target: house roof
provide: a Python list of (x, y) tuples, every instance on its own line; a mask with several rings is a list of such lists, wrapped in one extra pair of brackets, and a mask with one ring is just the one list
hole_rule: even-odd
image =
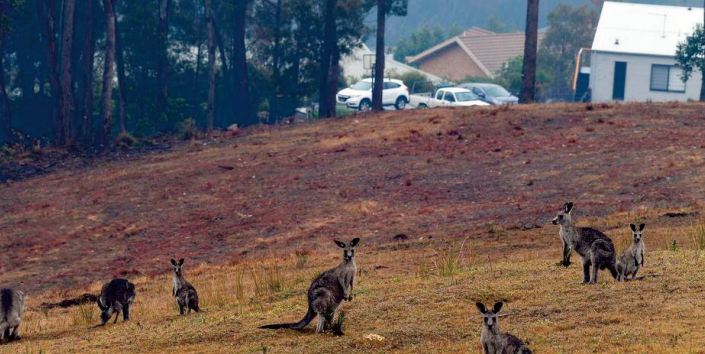
[(597, 51), (665, 56), (674, 56), (677, 48), (677, 44), (691, 34), (697, 24), (701, 24), (703, 20), (703, 8), (612, 2), (608, 1), (604, 3), (592, 47), (592, 51)]
[[(420, 61), (443, 49), (452, 45), (458, 45), (478, 66), (488, 76), (493, 76), (502, 66), (506, 62), (510, 59), (523, 54), (525, 34), (523, 32), (509, 33), (496, 33), (480, 28), (474, 27), (465, 31), (460, 35), (449, 39), (436, 45), (417, 55), (407, 59), (407, 62), (412, 64)], [(545, 36), (545, 31), (539, 31), (539, 44)]]
[[(367, 54), (376, 54), (363, 43), (360, 47), (355, 49), (352, 53), (341, 58), (341, 65), (346, 76), (350, 76), (358, 78), (363, 78), (370, 75), (372, 71), (364, 69), (363, 60), (363, 56)], [(431, 82), (439, 82), (443, 80), (440, 77), (423, 71), (395, 60), (394, 61), (393, 55), (386, 55), (385, 60), (385, 73), (395, 72), (398, 74), (404, 74), (408, 72), (414, 72), (419, 73), (427, 77)]]

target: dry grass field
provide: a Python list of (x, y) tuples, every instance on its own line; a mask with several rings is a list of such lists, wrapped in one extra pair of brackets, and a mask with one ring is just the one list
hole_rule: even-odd
[[(643, 104), (639, 105), (558, 105), (469, 110), (432, 110), (364, 115), (290, 127), (248, 130), (242, 135), (186, 144), (170, 152), (101, 163), (91, 167), (70, 169), (0, 186), (0, 247), (6, 251), (0, 264), (0, 283), (24, 288), (29, 298), (21, 341), (0, 346), (0, 352), (218, 352), (267, 353), (299, 352), (430, 353), (480, 352), (481, 319), (473, 303), (507, 301), (500, 327), (528, 341), (536, 353), (705, 353), (705, 181), (705, 106), (697, 104)], [(630, 244), (629, 222), (645, 222), (646, 261), (641, 280), (617, 284), (605, 271), (597, 285), (582, 285), (577, 255), (568, 269), (557, 265), (561, 251), (557, 227), (548, 223), (563, 202), (575, 201), (578, 224), (597, 227), (611, 236), (620, 251)], [(354, 301), (343, 303), (345, 336), (316, 335), (311, 324), (306, 332), (259, 330), (261, 324), (299, 320), (306, 312), (305, 289), (318, 273), (339, 263), (341, 257), (332, 239), (346, 240), (362, 237), (357, 256), (358, 274)], [(130, 321), (98, 327), (99, 313), (95, 304), (42, 311), (39, 304), (97, 291), (112, 276), (126, 276), (137, 284), (137, 301)], [(168, 259), (186, 257), (185, 275), (199, 291), (204, 312), (180, 318), (172, 298)], [(393, 240), (400, 233), (408, 239)]]

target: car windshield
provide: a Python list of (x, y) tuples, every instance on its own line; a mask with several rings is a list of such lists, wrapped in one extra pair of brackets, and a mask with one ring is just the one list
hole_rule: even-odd
[(371, 89), (371, 82), (364, 81), (360, 81), (350, 86), (351, 89), (356, 90), (366, 91)]
[(506, 97), (511, 96), (511, 95), (507, 90), (500, 86), (496, 85), (489, 85), (487, 86), (482, 86), (482, 87), (489, 96), (496, 97)]
[(457, 99), (458, 102), (465, 102), (469, 101), (478, 100), (478, 97), (474, 94), (470, 92), (456, 92), (455, 95)]

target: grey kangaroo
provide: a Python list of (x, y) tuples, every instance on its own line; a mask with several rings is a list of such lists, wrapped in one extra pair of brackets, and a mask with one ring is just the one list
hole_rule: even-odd
[[(572, 249), (582, 257), (583, 273), (583, 283), (597, 283), (598, 275), (598, 270), (608, 269), (614, 278), (618, 280), (618, 274), (616, 268), (616, 252), (612, 241), (608, 236), (601, 232), (591, 228), (575, 226), (572, 216), (573, 206), (573, 202), (568, 202), (552, 221), (553, 225), (559, 225), (560, 229), (559, 233), (564, 245), (563, 262), (569, 264), (569, 257)], [(589, 271), (592, 266), (592, 275)]]
[(0, 289), (0, 341), (5, 340), (11, 341), (20, 339), (19, 332), (19, 328), (24, 308), (24, 292), (7, 288)]
[(184, 315), (186, 309), (190, 315), (191, 310), (196, 312), (200, 312), (198, 295), (196, 289), (183, 277), (183, 268), (184, 260), (183, 258), (178, 261), (171, 259), (171, 263), (174, 272), (173, 279), (173, 295), (179, 308), (180, 315)]
[(498, 314), (503, 306), (503, 302), (497, 302), (494, 306), (492, 310), (487, 310), (483, 303), (477, 302), (476, 305), (478, 309), (482, 314), (483, 318), (483, 327), (481, 335), (481, 342), (484, 354), (531, 354), (531, 351), (522, 340), (509, 333), (501, 333), (499, 328), (498, 319)]
[(129, 280), (117, 278), (103, 285), (97, 304), (101, 310), (101, 324), (104, 326), (115, 313), (115, 318), (114, 323), (117, 322), (120, 312), (123, 312), (123, 320), (125, 321), (129, 320), (130, 307), (134, 301), (136, 294), (135, 286)]
[(644, 254), (645, 248), (643, 238), (643, 231), (645, 227), (645, 224), (641, 223), (638, 228), (635, 224), (630, 224), (630, 228), (633, 236), (633, 243), (628, 249), (624, 250), (617, 265), (618, 275), (618, 280), (622, 281), (624, 280), (635, 279), (637, 272), (644, 264)]
[(336, 240), (335, 242), (339, 247), (343, 249), (343, 260), (338, 266), (323, 273), (316, 278), (309, 287), (307, 295), (308, 303), (308, 311), (301, 321), (294, 323), (286, 323), (261, 326), (262, 329), (273, 329), (286, 328), (299, 330), (305, 328), (318, 314), (319, 318), (316, 333), (322, 333), (330, 329), (335, 311), (343, 300), (352, 301), (353, 297), (353, 289), (354, 277), (356, 272), (355, 255), (355, 249), (359, 242), (359, 238), (355, 238), (348, 244)]

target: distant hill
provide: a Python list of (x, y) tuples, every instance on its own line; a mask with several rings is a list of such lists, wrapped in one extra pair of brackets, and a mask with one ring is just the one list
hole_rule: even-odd
[[(503, 25), (506, 30), (523, 30), (525, 20), (526, 0), (446, 0), (442, 1), (434, 0), (409, 0), (408, 16), (404, 17), (393, 17), (388, 19), (387, 26), (387, 45), (392, 46), (399, 40), (409, 33), (420, 27), (438, 27), (445, 30), (468, 28), (474, 26), (489, 28), (490, 22)], [(587, 5), (596, 8), (591, 0), (540, 0), (540, 27), (546, 26), (548, 13), (558, 4), (563, 3), (576, 6)], [(702, 0), (637, 0), (629, 2), (702, 7)], [(367, 20), (369, 26), (374, 27), (375, 16), (371, 13)], [(374, 44), (374, 35), (371, 35), (368, 43)]]

